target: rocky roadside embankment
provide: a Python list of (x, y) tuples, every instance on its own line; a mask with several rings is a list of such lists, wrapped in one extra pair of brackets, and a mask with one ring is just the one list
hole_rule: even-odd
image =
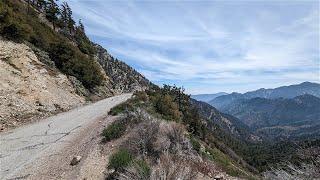
[(58, 112), (65, 111), (77, 106), (82, 105), (85, 101), (84, 97), (77, 95), (75, 89), (69, 79), (63, 74), (56, 69), (45, 64), (40, 61), (32, 50), (26, 45), (3, 40), (0, 39), (0, 131), (4, 131), (5, 129), (15, 127), (31, 120), (36, 119), (54, 114)]

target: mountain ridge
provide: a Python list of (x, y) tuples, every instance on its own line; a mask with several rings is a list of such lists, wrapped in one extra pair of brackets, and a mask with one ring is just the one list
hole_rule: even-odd
[(214, 124), (215, 124), (221, 128), (221, 129), (227, 133), (231, 134), (236, 137), (239, 138), (246, 140), (249, 140), (251, 133), (248, 126), (235, 117), (231, 115), (225, 114), (220, 112), (215, 108), (208, 104), (207, 103), (191, 99), (191, 104), (196, 108), (197, 108), (201, 116)]
[(244, 93), (243, 94), (234, 92), (228, 95), (223, 95), (216, 98), (210, 101), (209, 104), (210, 104), (219, 109), (221, 109), (236, 100), (241, 99), (248, 99), (256, 97), (270, 98), (270, 99), (282, 97), (285, 98), (291, 98), (304, 94), (308, 94), (320, 97), (320, 84), (316, 83), (308, 82), (303, 82), (303, 83), (286, 86), (283, 86), (276, 88), (267, 89), (261, 88), (257, 90)]
[(310, 134), (310, 132), (315, 132), (313, 133), (316, 137), (320, 132), (312, 130), (320, 125), (320, 98), (307, 94), (303, 95), (297, 96), (291, 99), (282, 98), (272, 99), (263, 98), (259, 97), (248, 99), (242, 99), (235, 101), (231, 104), (223, 108), (222, 111), (229, 114), (236, 116), (238, 118), (252, 129), (262, 136), (271, 138), (288, 137), (295, 137), (304, 136), (304, 134)]
[(226, 95), (229, 93), (221, 92), (217, 92), (219, 93), (205, 94), (197, 94), (191, 95), (191, 98), (195, 99), (199, 101), (208, 102), (219, 96)]

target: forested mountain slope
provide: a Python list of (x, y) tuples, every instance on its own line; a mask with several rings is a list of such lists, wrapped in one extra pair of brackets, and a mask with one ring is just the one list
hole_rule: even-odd
[(230, 115), (219, 112), (217, 109), (208, 104), (207, 103), (198, 101), (191, 99), (191, 103), (194, 107), (198, 109), (199, 114), (204, 118), (216, 125), (221, 129), (227, 134), (230, 134), (235, 137), (239, 138), (243, 140), (255, 141), (259, 140), (259, 137), (254, 136), (250, 131), (249, 127), (242, 122), (238, 119), (237, 118)]
[(259, 134), (272, 138), (279, 137), (287, 137), (320, 136), (320, 98), (306, 94), (304, 95), (298, 96), (292, 99), (283, 99), (285, 98), (272, 99), (260, 98), (244, 99), (236, 101), (223, 109), (224, 112), (231, 114), (237, 117), (248, 126)]

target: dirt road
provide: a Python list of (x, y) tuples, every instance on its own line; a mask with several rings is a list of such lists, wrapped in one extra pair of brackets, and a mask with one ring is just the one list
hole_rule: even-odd
[[(47, 174), (46, 175), (46, 179), (59, 179), (64, 177), (63, 172), (59, 172), (59, 168), (63, 171), (63, 166), (69, 166), (66, 168), (73, 168), (69, 164), (74, 152), (81, 154), (82, 148), (85, 152), (85, 147), (90, 145), (90, 138), (93, 139), (95, 138), (90, 136), (97, 136), (97, 132), (94, 128), (103, 120), (108, 121), (105, 117), (110, 109), (116, 105), (126, 100), (132, 96), (132, 94), (124, 94), (102, 100), (98, 102), (72, 110), (68, 112), (62, 113), (40, 121), (33, 124), (31, 124), (0, 134), (0, 179), (37, 179), (37, 173), (43, 173), (52, 171), (52, 176)], [(70, 151), (67, 147), (78, 147)], [(80, 142), (82, 141), (81, 148), (76, 145)], [(51, 169), (53, 162), (54, 164), (55, 170)], [(109, 122), (104, 122), (106, 126)], [(61, 173), (58, 175), (54, 173)]]

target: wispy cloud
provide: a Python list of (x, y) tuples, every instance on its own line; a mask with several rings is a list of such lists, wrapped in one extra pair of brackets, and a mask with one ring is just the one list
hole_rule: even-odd
[(92, 39), (105, 47), (115, 56), (133, 66), (150, 79), (159, 84), (166, 83), (184, 85), (189, 93), (198, 93), (224, 91), (244, 91), (264, 87), (273, 87), (277, 85), (286, 85), (290, 83), (298, 83), (304, 81), (320, 81), (319, 69), (320, 65), (319, 44), (319, 14), (319, 1), (295, 1), (291, 2), (273, 1), (268, 2), (258, 1), (229, 1), (225, 2), (219, 1), (136, 1), (70, 0), (71, 5), (77, 18), (81, 18), (85, 23), (87, 32)]

